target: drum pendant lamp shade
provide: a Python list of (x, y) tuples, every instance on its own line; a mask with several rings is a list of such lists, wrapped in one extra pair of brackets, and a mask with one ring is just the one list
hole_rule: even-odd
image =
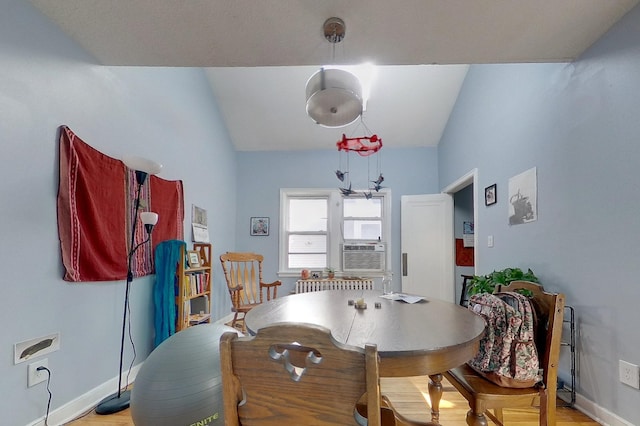
[(322, 68), (309, 78), (306, 87), (306, 106), (307, 114), (318, 124), (325, 127), (341, 127), (351, 124), (361, 115), (363, 110), (362, 89), (359, 79), (353, 74), (345, 70), (332, 68), (327, 69)]

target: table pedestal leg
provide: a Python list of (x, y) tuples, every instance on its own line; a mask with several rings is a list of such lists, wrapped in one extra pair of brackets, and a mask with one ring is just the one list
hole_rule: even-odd
[(443, 393), (442, 378), (443, 378), (442, 374), (436, 374), (434, 375), (429, 375), (430, 380), (428, 386), (428, 390), (431, 402), (431, 406), (432, 422), (439, 424), (439, 409), (440, 403)]

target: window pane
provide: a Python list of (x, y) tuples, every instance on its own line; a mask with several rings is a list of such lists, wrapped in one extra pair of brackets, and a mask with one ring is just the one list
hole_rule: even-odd
[(378, 218), (382, 217), (382, 198), (373, 198), (369, 199), (363, 198), (345, 198), (343, 201), (343, 214), (344, 218), (354, 217), (365, 218)]
[(279, 230), (279, 253), (278, 266), (281, 271), (289, 274), (298, 273), (302, 269), (321, 270), (329, 266), (339, 266), (342, 258), (342, 243), (384, 242), (391, 233), (391, 224), (386, 210), (390, 204), (390, 191), (386, 189), (368, 199), (360, 193), (345, 198), (338, 189), (281, 189), (281, 226)]
[(327, 199), (290, 199), (289, 204), (289, 219), (288, 230), (292, 232), (310, 231), (312, 232), (327, 231), (327, 219), (328, 215), (327, 210)]
[(344, 220), (344, 236), (345, 240), (377, 240), (382, 237), (382, 221), (348, 220)]
[(295, 269), (300, 269), (304, 268), (309, 269), (322, 269), (326, 267), (326, 254), (290, 254), (288, 257), (288, 268)]
[(327, 246), (327, 235), (311, 235), (289, 234), (289, 253), (322, 253), (326, 258)]

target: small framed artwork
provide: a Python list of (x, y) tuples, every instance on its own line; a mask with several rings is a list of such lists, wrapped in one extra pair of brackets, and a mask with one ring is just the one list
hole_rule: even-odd
[(202, 267), (201, 262), (200, 255), (198, 251), (188, 251), (187, 254), (187, 259), (189, 267), (193, 268)]
[(489, 206), (494, 204), (497, 202), (496, 185), (496, 183), (485, 188), (485, 206)]
[(250, 226), (250, 235), (255, 236), (269, 236), (269, 217), (251, 217)]

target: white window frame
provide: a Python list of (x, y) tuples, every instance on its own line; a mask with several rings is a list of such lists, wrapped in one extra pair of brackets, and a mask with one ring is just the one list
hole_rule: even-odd
[[(279, 269), (278, 276), (283, 277), (299, 277), (301, 269), (288, 268), (287, 264), (288, 246), (287, 233), (288, 215), (288, 202), (290, 198), (328, 198), (327, 236), (327, 259), (328, 265), (341, 273), (341, 246), (344, 242), (342, 229), (343, 219), (343, 206), (342, 202), (344, 198), (339, 189), (287, 188), (281, 188), (280, 193), (280, 215), (279, 238)], [(392, 225), (391, 206), (392, 202), (390, 189), (386, 188), (372, 194), (382, 199), (382, 231), (381, 242), (385, 243), (385, 263), (389, 270), (391, 265), (391, 229)], [(364, 277), (379, 277), (384, 274), (379, 272), (368, 274), (358, 274)], [(356, 242), (363, 242), (361, 239)], [(354, 242), (350, 240), (346, 242)]]

